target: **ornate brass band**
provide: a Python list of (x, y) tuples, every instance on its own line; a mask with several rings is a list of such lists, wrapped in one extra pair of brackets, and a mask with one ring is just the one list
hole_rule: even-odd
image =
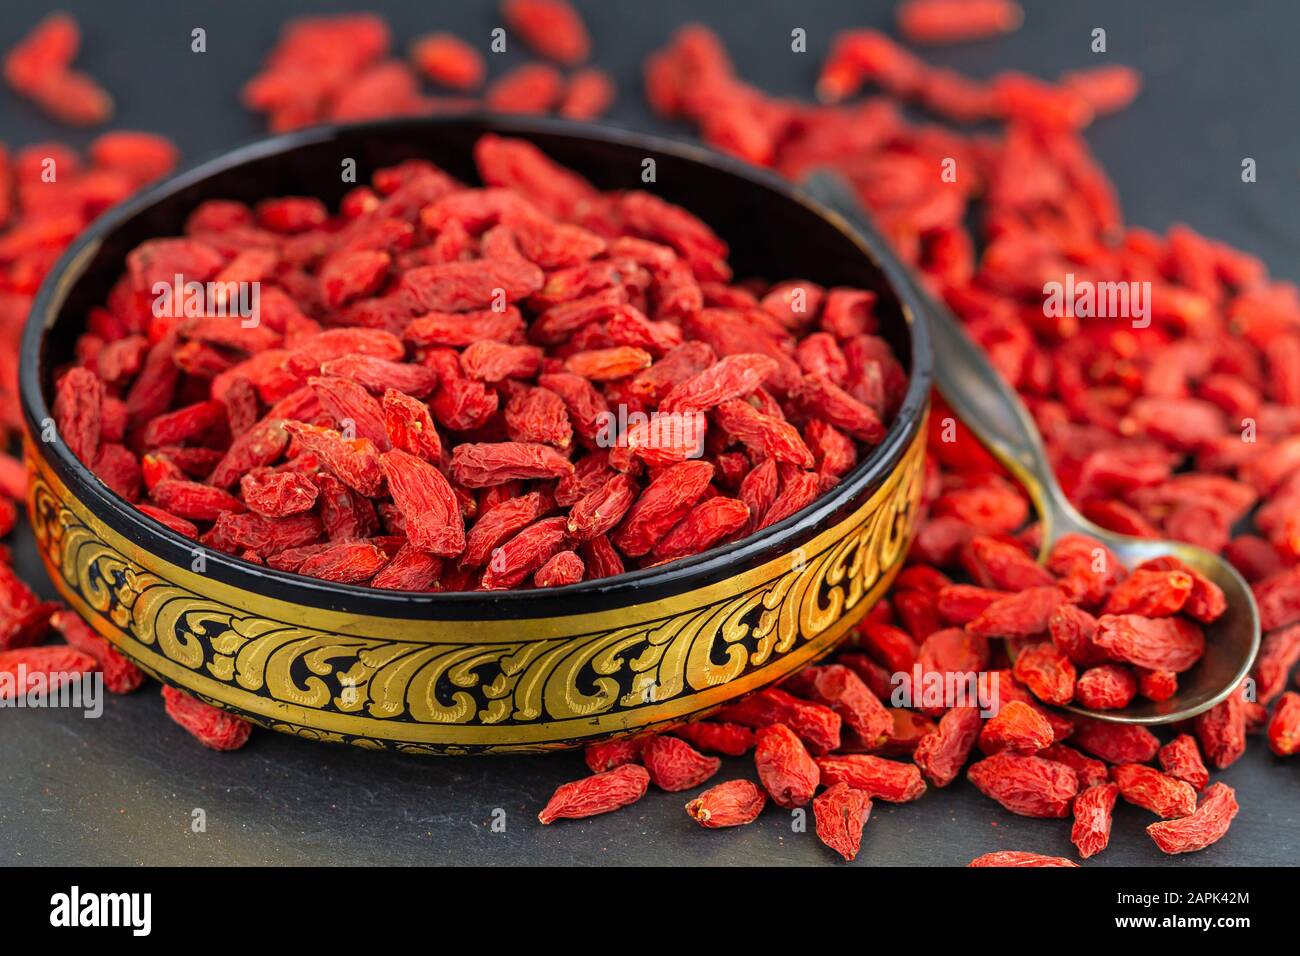
[(98, 631), (151, 674), (273, 729), (310, 738), (421, 753), (539, 750), (579, 743), (585, 738), (675, 723), (777, 680), (827, 652), (889, 586), (910, 541), (921, 490), (924, 423), (897, 467), (854, 513), (792, 552), (716, 583), (650, 602), (588, 613), (524, 620), (496, 618), (488, 605), (481, 620), (461, 621), (379, 617), (300, 605), (233, 587), (163, 560), (107, 527), (59, 481), (34, 448), (28, 451), (33, 471), (28, 504), (36, 539), (55, 586)]

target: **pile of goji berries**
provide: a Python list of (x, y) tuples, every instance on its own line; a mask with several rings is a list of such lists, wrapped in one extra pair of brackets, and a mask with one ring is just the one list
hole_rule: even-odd
[[(487, 135), (474, 148), (483, 188), (466, 187), (425, 161), (383, 170), (344, 198), (338, 216), (306, 197), (267, 199), (253, 208), (218, 199), (197, 206), (182, 237), (149, 240), (133, 251), (105, 307), (93, 310), (76, 347), (76, 365), (57, 376), (53, 413), (61, 438), (114, 491), (169, 527), (224, 553), (326, 580), (405, 590), (463, 591), (571, 584), (690, 556), (783, 521), (830, 488), (881, 438), (906, 386), (906, 375), (876, 331), (872, 292), (802, 283), (731, 282), (726, 246), (704, 222), (645, 191), (604, 194), (527, 143)], [(155, 286), (182, 282), (260, 282), (260, 322), (224, 315), (159, 313)]]
[[(906, 569), (836, 658), (696, 723), (648, 739), (616, 740), (587, 748), (591, 776), (562, 786), (539, 816), (543, 823), (609, 811), (639, 800), (651, 782), (672, 792), (700, 788), (720, 770), (717, 756), (754, 753), (757, 782), (733, 779), (694, 795), (685, 811), (704, 828), (735, 826), (755, 820), (769, 797), (782, 808), (812, 805), (821, 839), (849, 859), (857, 852), (872, 800), (909, 801), (966, 773), (971, 783), (1014, 813), (1074, 819), (1072, 837), (1082, 858), (1104, 850), (1119, 796), (1160, 816), (1147, 830), (1163, 852), (1197, 851), (1223, 836), (1238, 808), (1232, 789), (1209, 776), (1238, 758), (1257, 732), (1280, 758), (1300, 751), (1300, 694), (1286, 689), (1300, 655), (1300, 298), (1252, 257), (1177, 225), (1164, 237), (1123, 224), (1113, 189), (1080, 135), (1094, 117), (1126, 106), (1141, 86), (1134, 70), (1108, 65), (1046, 81), (1009, 71), (984, 82), (930, 66), (878, 31), (852, 30), (839, 36), (816, 84), (821, 106), (774, 99), (742, 81), (710, 31), (688, 26), (645, 64), (646, 94), (662, 116), (691, 120), (710, 144), (795, 178), (825, 166), (846, 176), (898, 252), (952, 308), (1033, 410), (1063, 486), (1091, 519), (1123, 533), (1191, 541), (1224, 554), (1254, 586), (1267, 634), (1251, 679), (1221, 705), (1161, 739), (1145, 729), (1074, 718), (1051, 706), (1070, 700), (1095, 708), (1169, 696), (1202, 649), (1199, 624), (1216, 616), (1222, 595), (1187, 569), (1163, 560), (1128, 571), (1094, 541), (1066, 539), (1043, 568), (1032, 562), (1039, 540), (1025, 495), (938, 402), (933, 419), (923, 521)], [(426, 112), (463, 105), (487, 72), (477, 51), (447, 33), (423, 37), (410, 50), (415, 70), (459, 95), (442, 101), (422, 96), (408, 67), (388, 57), (388, 28), (374, 17), (345, 17), (295, 22), (245, 95), (279, 130), (331, 118)], [(330, 302), (379, 332), (410, 306), (390, 292), (372, 313), (358, 308), (358, 297), (413, 257), (396, 237), (375, 241), (351, 267), (311, 271), (338, 250), (299, 237), (326, 232), (327, 212), (309, 201), (253, 210), (213, 206), (190, 229), (227, 234), (207, 268), (228, 268), (244, 250), (234, 236), (274, 234), (277, 258), (244, 258), (242, 275), (281, 275), (281, 344), (348, 330), (321, 331), (297, 302)], [(505, 389), (478, 370), (529, 362), (524, 353), (436, 339), (455, 332), (431, 322), (432, 342), (400, 342), (435, 357), (381, 383), (396, 356), (318, 354), (289, 438), (301, 458), (333, 459), (337, 495), (315, 488), (320, 510), (394, 478), (340, 436), (322, 435), (312, 418), (389, 384), (417, 399), (438, 394), (448, 376), (465, 382), (446, 411), (473, 414), (479, 390)], [(175, 459), (165, 478), (146, 460), (142, 485), (181, 497), (218, 463), (185, 429), (252, 422), (259, 386), (190, 400), (201, 407), (154, 428), (155, 445)], [(492, 85), (486, 102), (504, 110), (595, 115), (613, 96), (604, 74), (579, 70), (567, 81), (548, 64), (530, 64)], [(898, 30), (913, 43), (961, 42), (1015, 29), (1022, 15), (1010, 0), (906, 0), (898, 9)], [(1045, 284), (1069, 274), (1086, 281), (1151, 282), (1149, 328), (1044, 309)], [(174, 327), (168, 353), (149, 341), (139, 377), (225, 377), (248, 340), (226, 341), (198, 324)], [(584, 25), (564, 0), (505, 5), (508, 24), (541, 55), (568, 67), (584, 61), (591, 47)], [(886, 706), (896, 676), (986, 672), (999, 676), (1000, 707), (987, 721), (972, 707)], [(386, 202), (415, 231), (429, 226), (395, 195), (431, 171), (417, 166), (387, 172), (396, 181), (357, 191), (333, 223), (337, 233)], [(283, 511), (312, 496), (301, 475), (271, 465), (239, 493)], [(690, 329), (687, 311), (670, 319), (648, 314), (643, 340), (607, 340), (565, 353), (642, 348), (658, 364), (664, 322)], [(392, 443), (414, 460), (435, 461), (422, 415), (404, 403)], [(749, 502), (714, 447), (713, 518)], [(844, 368), (829, 348), (801, 344), (793, 353), (802, 379)], [(973, 860), (975, 866), (1076, 865), (1063, 859), (1008, 849)], [(208, 742), (236, 747), (242, 741), (210, 707), (191, 725)], [(456, 242), (518, 252), (496, 218)], [(537, 583), (556, 584), (593, 569), (569, 548)], [(439, 501), (440, 515), (482, 506), (487, 490)], [(927, 111), (973, 132), (905, 120), (899, 104)], [(708, 308), (754, 310), (752, 290), (732, 290)], [(377, 437), (389, 431), (388, 407), (360, 417)], [(600, 210), (562, 222), (602, 235)], [(539, 516), (531, 512), (493, 530), (493, 544)], [(302, 556), (309, 573), (329, 569), (328, 549)], [(350, 557), (393, 566), (379, 543)], [(715, 354), (775, 354), (708, 341)], [(785, 397), (757, 402), (759, 413), (788, 412)], [(611, 314), (598, 321), (607, 334), (632, 334)], [(673, 251), (695, 273), (701, 246)], [(564, 210), (533, 200), (546, 220), (566, 220)], [(405, 532), (452, 546), (415, 521)], [(871, 84), (887, 95), (841, 103)], [(376, 520), (401, 521), (398, 497)], [(538, 367), (534, 381), (577, 372)], [(360, 390), (322, 386), (329, 377), (357, 383)], [(698, 282), (702, 304), (719, 278)], [(805, 427), (803, 444), (816, 454), (818, 439)], [(165, 263), (141, 255), (138, 270)], [(693, 461), (643, 466), (668, 471)], [(183, 530), (195, 525), (153, 512)], [(570, 416), (577, 393), (559, 400)], [(788, 480), (795, 461), (775, 467)]]

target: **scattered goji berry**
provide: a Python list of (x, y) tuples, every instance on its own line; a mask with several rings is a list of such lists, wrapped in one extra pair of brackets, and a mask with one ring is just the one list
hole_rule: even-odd
[(869, 794), (838, 781), (813, 800), (813, 806), (817, 835), (823, 843), (841, 855), (846, 862), (852, 862), (859, 852), (863, 829), (870, 813), (872, 802)]
[(558, 819), (579, 819), (613, 811), (636, 802), (646, 793), (650, 780), (649, 772), (640, 765), (627, 763), (608, 771), (560, 785), (538, 815), (539, 823), (548, 824)]
[(1196, 792), (1190, 784), (1140, 764), (1128, 763), (1113, 767), (1112, 776), (1125, 800), (1150, 810), (1165, 819), (1189, 815), (1196, 807)]
[(641, 751), (641, 761), (649, 773), (652, 781), (659, 788), (672, 792), (695, 788), (716, 774), (722, 764), (719, 758), (702, 755), (684, 740), (674, 736), (656, 735), (646, 740)]
[(789, 809), (804, 806), (811, 800), (820, 780), (819, 768), (794, 732), (781, 723), (773, 723), (759, 729), (756, 736), (755, 764), (760, 781), (768, 793), (778, 805)]
[(1078, 867), (1076, 863), (1065, 858), (1049, 856), (1026, 851), (997, 851), (975, 858), (966, 866), (979, 868), (984, 867)]
[(710, 788), (686, 804), (686, 813), (704, 828), (719, 828), (745, 825), (756, 820), (766, 803), (766, 796), (760, 788), (749, 780), (731, 780)]
[(1199, 851), (1216, 842), (1226, 834), (1239, 809), (1233, 788), (1221, 783), (1214, 783), (1203, 792), (1199, 805), (1194, 812), (1181, 818), (1153, 823), (1147, 827), (1147, 832), (1162, 851), (1169, 854)]
[(1081, 858), (1086, 859), (1104, 850), (1109, 842), (1113, 817), (1113, 810), (1121, 788), (1114, 783), (1103, 782), (1082, 790), (1074, 800), (1073, 809), (1074, 821), (1071, 834), (1071, 840), (1077, 848)]
[(163, 685), (162, 692), (166, 711), (170, 718), (186, 730), (202, 744), (214, 750), (227, 751), (239, 749), (246, 743), (251, 733), (251, 724), (241, 718), (203, 702), (169, 685)]
[(1001, 752), (977, 762), (968, 770), (967, 777), (981, 792), (997, 801), (1005, 808), (1020, 815), (1035, 817), (1066, 817), (1079, 788), (1074, 771), (1067, 766), (1036, 756)]

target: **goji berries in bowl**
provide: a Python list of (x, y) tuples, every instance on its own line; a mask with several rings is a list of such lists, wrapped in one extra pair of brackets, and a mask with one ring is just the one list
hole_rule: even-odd
[(155, 677), (266, 726), (306, 737), (422, 753), (547, 749), (682, 722), (787, 676), (829, 651), (885, 591), (904, 559), (920, 499), (931, 354), (912, 302), (895, 288), (887, 258), (779, 180), (692, 146), (562, 122), (461, 116), (310, 129), (245, 147), (174, 178), (106, 215), (72, 247), (40, 292), (24, 341), (22, 392), (28, 429), (29, 509), (37, 542), (56, 587), (98, 631)]

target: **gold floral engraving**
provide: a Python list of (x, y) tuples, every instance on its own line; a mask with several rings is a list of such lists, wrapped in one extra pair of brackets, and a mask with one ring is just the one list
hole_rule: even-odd
[(859, 508), (800, 547), (758, 567), (664, 598), (607, 610), (530, 620), (506, 619), (486, 605), (482, 620), (431, 620), (414, 606), (409, 619), (359, 614), (333, 607), (301, 606), (205, 577), (142, 548), (110, 528), (67, 490), (33, 448), (29, 508), (36, 540), (55, 585), (92, 626), (152, 675), (270, 728), (312, 739), (420, 753), (538, 750), (579, 744), (594, 737), (671, 725), (774, 682), (828, 652), (887, 588), (902, 561), (913, 530), (920, 492), (925, 430), (923, 426), (896, 468)]

